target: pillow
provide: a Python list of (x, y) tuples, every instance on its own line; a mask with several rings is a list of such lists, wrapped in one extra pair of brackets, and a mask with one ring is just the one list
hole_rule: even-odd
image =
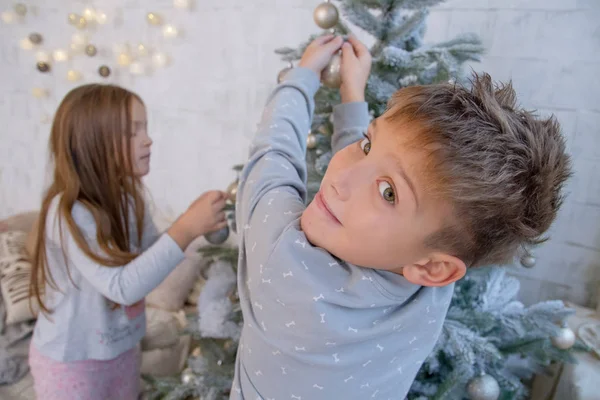
[(152, 350), (142, 352), (141, 373), (158, 377), (176, 375), (182, 371), (188, 358), (190, 343), (191, 339), (189, 335), (184, 335), (179, 337), (178, 342), (173, 346), (166, 348), (159, 348)]
[(35, 319), (38, 311), (37, 302), (33, 301), (33, 313), (29, 306), (29, 284), (31, 273), (31, 264), (28, 260), (28, 256), (25, 249), (27, 234), (23, 232), (12, 231), (8, 232), (0, 233), (0, 291), (4, 300), (6, 311), (6, 323), (9, 324)]
[(180, 331), (183, 326), (171, 312), (157, 308), (147, 307), (146, 310), (146, 333), (141, 342), (141, 347), (143, 351), (169, 347), (176, 345), (179, 341)]
[(35, 211), (25, 212), (26, 213), (17, 214), (4, 220), (0, 221), (0, 233), (2, 232), (13, 231), (30, 232), (32, 228), (37, 220), (39, 212)]
[(200, 276), (202, 269), (208, 264), (209, 260), (204, 260), (197, 251), (202, 243), (200, 239), (197, 239), (189, 245), (185, 252), (186, 257), (168, 276), (164, 281), (147, 296), (146, 300), (147, 304), (164, 310), (177, 311), (181, 309)]

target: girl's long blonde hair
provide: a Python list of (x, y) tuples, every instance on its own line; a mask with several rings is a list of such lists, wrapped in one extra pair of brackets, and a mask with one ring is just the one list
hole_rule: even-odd
[[(77, 245), (94, 262), (110, 267), (127, 264), (138, 255), (129, 249), (132, 242), (130, 226), (131, 214), (135, 214), (137, 243), (141, 242), (144, 217), (144, 203), (140, 179), (133, 174), (130, 143), (132, 131), (132, 121), (131, 110), (132, 102), (136, 100), (143, 104), (139, 96), (125, 89), (111, 85), (88, 84), (74, 89), (68, 93), (59, 106), (52, 125), (50, 139), (50, 152), (54, 167), (53, 180), (43, 199), (39, 217), (37, 234), (32, 263), (32, 273), (30, 283), (30, 298), (34, 297), (39, 302), (40, 310), (47, 314), (51, 312), (44, 303), (42, 298), (46, 282), (55, 290), (59, 290), (48, 267), (46, 239), (47, 216), (50, 204), (56, 196), (60, 196), (57, 214), (63, 254), (67, 271), (70, 277), (64, 241), (62, 235), (64, 222)], [(96, 238), (101, 254), (94, 252), (72, 217), (72, 209), (76, 201), (82, 204), (93, 216), (97, 227)]]

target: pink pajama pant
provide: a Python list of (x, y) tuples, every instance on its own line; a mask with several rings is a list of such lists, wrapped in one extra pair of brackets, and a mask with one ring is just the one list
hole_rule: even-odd
[(87, 360), (68, 362), (60, 362), (49, 358), (40, 353), (32, 343), (30, 347), (29, 363), (34, 382), (34, 388), (37, 400), (137, 400), (139, 393), (140, 367), (140, 360), (137, 348), (132, 349), (111, 360)]

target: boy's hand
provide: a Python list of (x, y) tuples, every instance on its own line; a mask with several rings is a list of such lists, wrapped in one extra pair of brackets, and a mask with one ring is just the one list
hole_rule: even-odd
[(322, 71), (326, 67), (334, 53), (339, 50), (343, 42), (342, 36), (325, 35), (317, 38), (309, 44), (304, 53), (299, 64), (299, 66), (310, 69), (320, 76)]
[(353, 35), (349, 35), (348, 42), (343, 43), (342, 50), (341, 77), (342, 81), (340, 89), (341, 98), (343, 103), (347, 103), (361, 101), (365, 101), (364, 93), (371, 67), (372, 61), (368, 48)]

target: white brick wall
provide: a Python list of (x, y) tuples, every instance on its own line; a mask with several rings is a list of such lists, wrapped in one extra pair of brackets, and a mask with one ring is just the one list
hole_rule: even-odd
[(463, 32), (474, 32), (480, 35), (487, 50), (482, 62), (471, 65), (474, 70), (489, 72), (495, 80), (512, 80), (519, 95), (520, 104), (529, 109), (537, 109), (543, 114), (555, 114), (561, 123), (573, 158), (575, 174), (568, 187), (569, 195), (560, 215), (550, 234), (551, 239), (535, 251), (538, 259), (536, 268), (529, 270), (516, 266), (512, 273), (520, 277), (523, 287), (520, 295), (527, 302), (553, 298), (569, 299), (584, 304), (595, 303), (600, 281), (600, 146), (597, 140), (600, 121), (600, 0), (450, 0), (432, 11), (426, 38), (428, 42), (435, 42)]
[[(147, 182), (160, 214), (167, 221), (175, 217), (202, 191), (215, 188), (224, 189), (234, 177), (231, 166), (244, 160), (248, 143), (266, 97), (273, 86), (276, 74), (284, 66), (272, 50), (278, 47), (295, 45), (317, 30), (312, 20), (312, 10), (319, 0), (196, 0), (196, 10), (189, 12), (173, 9), (171, 0), (113, 0), (49, 2), (41, 0), (27, 0), (27, 4), (37, 9), (37, 15), (29, 15), (24, 24), (0, 25), (0, 113), (2, 145), (0, 149), (0, 218), (38, 206), (45, 176), (49, 124), (40, 122), (44, 115), (51, 115), (64, 94), (74, 86), (64, 78), (67, 68), (80, 69), (86, 82), (100, 80), (95, 71), (102, 62), (114, 64), (111, 55), (113, 45), (125, 41), (165, 47), (175, 60), (172, 66), (149, 77), (133, 78), (117, 71), (108, 81), (136, 90), (148, 105), (151, 133), (155, 142), (151, 173)], [(488, 51), (482, 63), (471, 66), (477, 71), (485, 70), (498, 80), (513, 79), (523, 105), (557, 115), (563, 125), (575, 163), (576, 174), (569, 187), (571, 193), (552, 233), (552, 239), (537, 251), (538, 263), (534, 270), (514, 269), (524, 283), (523, 298), (528, 301), (560, 297), (586, 303), (591, 301), (600, 277), (600, 188), (596, 173), (600, 166), (600, 146), (593, 141), (600, 123), (600, 42), (600, 0), (452, 0), (432, 10), (426, 41), (444, 40), (462, 32), (477, 32), (482, 38)], [(63, 66), (56, 65), (51, 75), (42, 75), (35, 70), (34, 54), (19, 49), (18, 40), (35, 31), (42, 33), (48, 48), (66, 47), (75, 29), (65, 23), (68, 12), (80, 12), (88, 3), (122, 20), (118, 27), (103, 27), (92, 36), (101, 53), (95, 58), (78, 58)], [(148, 11), (155, 11), (185, 31), (185, 36), (169, 45), (143, 18)], [(51, 89), (51, 98), (42, 100), (34, 99), (29, 92), (34, 85)], [(13, 1), (0, 0), (0, 10), (11, 8)]]

